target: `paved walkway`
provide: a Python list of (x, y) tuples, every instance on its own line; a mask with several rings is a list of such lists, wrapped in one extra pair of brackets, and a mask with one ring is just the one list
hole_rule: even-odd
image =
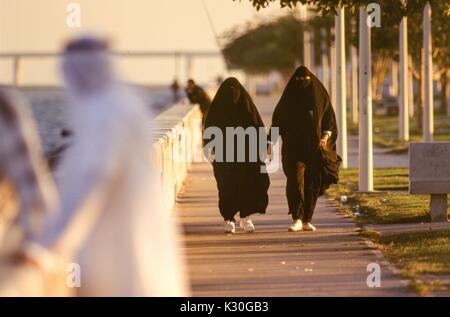
[(388, 236), (401, 234), (412, 233), (416, 233), (436, 231), (445, 231), (450, 230), (450, 222), (437, 222), (433, 223), (411, 223), (389, 224), (382, 224), (368, 225), (364, 227), (368, 230), (372, 230), (378, 232), (382, 236)]
[[(245, 234), (241, 229), (234, 235), (223, 234), (222, 221), (217, 208), (217, 190), (211, 167), (206, 163), (195, 163), (189, 174), (174, 210), (185, 228), (184, 240), (194, 296), (397, 296), (408, 295), (404, 282), (400, 280), (382, 260), (379, 252), (370, 247), (357, 233), (357, 228), (351, 218), (346, 217), (339, 213), (335, 204), (326, 198), (320, 198), (313, 223), (319, 228), (316, 232), (289, 233), (287, 228), (291, 220), (287, 213), (287, 205), (284, 193), (285, 179), (281, 171), (271, 175), (270, 202), (267, 214), (255, 216), (254, 221), (257, 231), (251, 234)], [(368, 274), (367, 267), (371, 263), (381, 263), (381, 288), (369, 288), (366, 282)], [(272, 98), (257, 98), (256, 102), (266, 123), (270, 125), (270, 118), (275, 102)]]

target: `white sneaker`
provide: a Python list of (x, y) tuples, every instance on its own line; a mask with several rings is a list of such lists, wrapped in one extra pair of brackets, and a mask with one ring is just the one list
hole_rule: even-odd
[(303, 226), (303, 230), (306, 231), (315, 231), (317, 230), (316, 227), (309, 222), (305, 223)]
[(255, 231), (255, 227), (252, 221), (249, 217), (247, 217), (240, 220), (240, 224), (241, 228), (245, 228), (244, 229), (247, 233), (251, 233)]
[(288, 228), (288, 231), (294, 232), (301, 231), (303, 229), (303, 225), (301, 220), (295, 220), (292, 225)]
[(224, 228), (224, 232), (227, 233), (235, 233), (235, 223), (233, 221), (227, 220), (226, 222), (225, 220)]

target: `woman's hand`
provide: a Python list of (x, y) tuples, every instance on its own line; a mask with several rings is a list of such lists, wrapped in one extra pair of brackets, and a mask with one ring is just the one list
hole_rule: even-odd
[(326, 146), (328, 142), (329, 137), (327, 133), (326, 135), (323, 136), (320, 141), (319, 146), (322, 148), (326, 147)]

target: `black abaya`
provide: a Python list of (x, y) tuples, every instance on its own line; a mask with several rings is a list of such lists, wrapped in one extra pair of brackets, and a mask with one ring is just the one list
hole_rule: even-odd
[[(236, 158), (237, 143), (235, 138), (235, 154), (233, 162), (226, 161), (226, 149), (223, 150), (224, 154), (222, 163), (218, 160), (213, 162), (214, 175), (216, 180), (219, 194), (219, 209), (224, 220), (234, 220), (234, 217), (239, 211), (241, 219), (255, 213), (265, 213), (268, 203), (268, 197), (267, 193), (270, 182), (268, 175), (260, 171), (264, 164), (259, 158), (255, 161), (251, 160), (249, 155), (250, 149), (250, 145), (247, 137), (245, 152), (246, 150), (244, 162), (237, 162)], [(216, 127), (220, 129), (224, 137), (224, 146), (232, 140), (227, 140), (226, 133), (226, 127), (232, 127), (234, 128), (241, 127), (245, 129), (252, 127), (258, 129), (265, 126), (253, 101), (242, 85), (234, 78), (229, 78), (223, 82), (211, 104), (205, 123), (205, 129), (212, 127)], [(208, 143), (209, 139), (205, 139), (204, 144)], [(259, 153), (259, 149), (253, 149), (257, 153)]]
[[(310, 223), (317, 200), (322, 191), (322, 149), (335, 154), (336, 148), (337, 131), (335, 115), (329, 96), (321, 82), (304, 66), (298, 68), (290, 80), (274, 112), (272, 120), (272, 127), (278, 127), (283, 142), (282, 147), (282, 158), (283, 170), (287, 178), (286, 192), (289, 208), (289, 212), (295, 220), (299, 219)], [(325, 133), (331, 133), (325, 148), (321, 149), (319, 145), (320, 140)], [(304, 77), (309, 77), (310, 81), (305, 81)]]

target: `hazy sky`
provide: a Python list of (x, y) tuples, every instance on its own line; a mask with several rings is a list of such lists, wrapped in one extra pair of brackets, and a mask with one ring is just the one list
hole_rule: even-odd
[[(0, 52), (19, 51), (58, 51), (64, 42), (73, 35), (86, 32), (105, 35), (112, 39), (113, 47), (119, 50), (176, 50), (191, 49), (218, 50), (214, 36), (201, 0), (29, 0), (0, 0)], [(234, 26), (269, 18), (282, 14), (286, 14), (287, 10), (280, 10), (277, 4), (257, 13), (247, 0), (238, 1), (226, 0), (205, 0), (204, 2), (209, 10), (216, 30), (220, 34)], [(145, 83), (168, 82), (174, 77), (175, 64), (174, 60), (160, 59), (151, 61), (141, 60), (137, 61), (125, 60), (120, 61), (120, 70), (130, 79)], [(54, 62), (28, 61), (23, 64), (21, 77), (25, 83), (43, 78), (53, 81), (56, 67)], [(220, 60), (206, 59), (194, 62), (194, 75), (203, 80), (214, 77), (223, 72), (223, 65)], [(71, 3), (78, 3), (81, 8), (81, 28), (68, 28), (66, 21), (68, 15), (67, 6)], [(5, 81), (10, 65), (5, 62), (0, 62), (0, 69)], [(182, 62), (180, 66), (182, 80), (185, 67)]]

